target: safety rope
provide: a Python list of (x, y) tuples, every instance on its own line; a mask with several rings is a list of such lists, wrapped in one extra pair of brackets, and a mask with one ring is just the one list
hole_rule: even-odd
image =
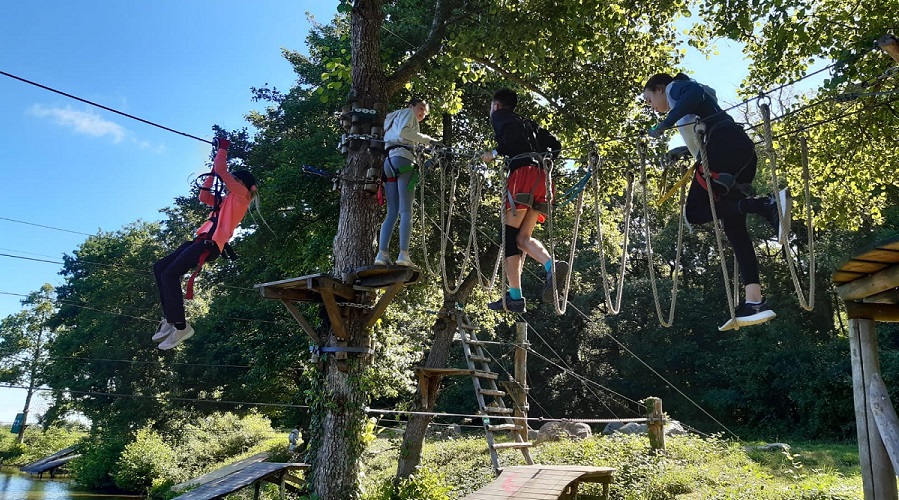
[[(595, 245), (598, 249), (602, 284), (607, 312), (614, 315), (619, 313), (623, 296), (624, 280), (628, 255), (628, 245), (634, 189), (634, 179), (632, 170), (626, 173), (627, 182), (623, 220), (623, 240), (615, 303), (612, 303), (612, 295), (609, 284), (610, 281), (605, 262), (606, 258), (603, 243), (603, 235), (601, 215), (602, 211), (598, 172), (594, 174), (594, 208), (597, 231), (597, 237)], [(594, 151), (592, 156), (597, 163), (597, 169), (602, 168), (603, 160)]]
[(717, 214), (710, 168), (708, 161), (707, 140), (707, 128), (705, 122), (699, 122), (693, 126), (699, 138), (701, 153), (701, 161), (703, 169), (702, 174), (706, 184), (708, 197), (712, 216), (712, 220), (724, 283), (724, 287), (731, 321), (735, 329), (739, 329), (739, 325), (736, 320), (736, 308), (735, 301), (738, 296), (738, 289), (736, 275), (734, 277), (734, 291), (731, 290), (731, 283), (727, 268), (725, 250), (722, 237), (722, 232)]
[[(797, 270), (797, 264), (794, 259), (789, 241), (789, 230), (784, 234), (780, 234), (781, 228), (777, 228), (779, 241), (783, 242), (783, 251), (800, 306), (809, 312), (814, 308), (815, 272), (814, 232), (811, 202), (809, 164), (806, 136), (800, 135), (800, 143), (805, 201), (806, 224), (808, 236), (809, 262), (809, 294), (807, 299), (803, 293)], [(785, 214), (778, 192), (779, 183), (777, 175), (777, 158), (773, 143), (773, 131), (769, 103), (760, 101), (758, 105), (763, 116), (764, 124), (766, 151), (770, 167), (772, 192), (774, 193), (778, 214)]]
[(656, 313), (660, 323), (663, 327), (668, 328), (673, 326), (680, 271), (679, 273), (680, 262), (683, 248), (684, 218), (682, 214), (686, 197), (686, 183), (680, 185), (680, 197), (678, 215), (678, 233), (673, 271), (671, 295), (667, 321), (663, 317), (662, 310), (656, 281), (649, 209), (649, 190), (647, 180), (645, 143), (641, 142), (638, 145), (638, 152), (640, 160), (641, 184), (643, 195), (644, 224), (647, 253), (647, 258), (650, 281)]
[(555, 200), (553, 194), (552, 174), (554, 167), (554, 163), (551, 154), (545, 154), (541, 160), (543, 169), (545, 173), (545, 183), (547, 206), (546, 220), (551, 262), (551, 282), (547, 284), (552, 288), (553, 296), (553, 307), (557, 315), (563, 315), (567, 309), (567, 300), (570, 289), (571, 277), (573, 273), (574, 263), (580, 219), (582, 211), (583, 199), (583, 189), (578, 195), (575, 210), (575, 217), (572, 232), (568, 264), (568, 270), (562, 292), (557, 285), (558, 275), (556, 265), (556, 260), (554, 229), (555, 224), (554, 209)]

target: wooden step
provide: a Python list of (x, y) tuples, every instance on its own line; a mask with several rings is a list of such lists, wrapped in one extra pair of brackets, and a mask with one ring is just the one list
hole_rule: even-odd
[(480, 389), (480, 394), (487, 396), (503, 397), (507, 394), (505, 391), (490, 389)]
[(463, 329), (473, 331), (477, 330), (477, 327), (467, 323), (462, 323), (458, 325)]
[(470, 340), (470, 339), (466, 341), (466, 343), (472, 346), (480, 346), (487, 345), (483, 342), (478, 340)]
[(499, 414), (511, 414), (515, 411), (510, 408), (504, 408), (493, 406), (487, 406), (482, 410), (488, 413)]
[(480, 378), (488, 379), (492, 379), (494, 380), (498, 379), (498, 373), (484, 371), (474, 370), (473, 372), (473, 376)]
[(469, 358), (471, 361), (478, 362), (486, 362), (490, 363), (491, 359), (483, 356), (474, 355), (470, 355)]
[(505, 431), (515, 431), (522, 430), (521, 426), (513, 424), (500, 424), (498, 425), (488, 425), (486, 429), (492, 432)]
[(507, 449), (511, 448), (516, 449), (528, 448), (534, 445), (530, 442), (511, 442), (507, 443), (497, 443), (493, 445), (494, 449)]

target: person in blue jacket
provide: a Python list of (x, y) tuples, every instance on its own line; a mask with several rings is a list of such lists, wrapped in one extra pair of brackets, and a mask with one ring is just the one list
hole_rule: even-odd
[[(784, 245), (789, 229), (791, 199), (787, 188), (777, 193), (783, 214), (778, 212), (778, 204), (773, 195), (765, 197), (752, 197), (752, 184), (757, 168), (757, 156), (754, 143), (739, 124), (720, 107), (714, 90), (691, 79), (682, 73), (673, 76), (660, 72), (648, 79), (643, 91), (643, 97), (654, 111), (666, 114), (665, 118), (646, 133), (655, 139), (661, 137), (665, 130), (677, 127), (698, 166), (690, 187), (685, 209), (686, 220), (691, 224), (704, 224), (712, 221), (712, 214), (706, 182), (702, 170), (702, 149), (701, 142), (704, 138), (716, 214), (733, 249), (745, 290), (745, 299), (737, 307), (735, 317), (718, 328), (722, 331), (766, 322), (777, 316), (762, 296), (756, 252), (746, 227), (746, 214), (755, 214), (765, 218), (774, 228), (779, 242)], [(700, 122), (706, 124), (704, 137), (698, 134), (695, 125)]]

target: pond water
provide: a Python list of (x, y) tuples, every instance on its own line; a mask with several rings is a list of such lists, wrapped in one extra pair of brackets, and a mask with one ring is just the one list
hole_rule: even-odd
[(0, 471), (0, 500), (126, 500), (134, 500), (143, 497), (135, 496), (123, 496), (107, 495), (84, 491), (79, 489), (65, 477), (49, 478), (49, 474), (44, 474), (44, 478), (39, 480), (36, 476), (20, 473), (16, 468), (2, 467)]

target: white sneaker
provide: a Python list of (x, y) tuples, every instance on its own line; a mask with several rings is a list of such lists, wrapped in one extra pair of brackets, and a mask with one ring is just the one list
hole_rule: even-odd
[(396, 263), (397, 265), (411, 267), (417, 267), (411, 260), (407, 252), (401, 251), (398, 256)]
[(379, 252), (374, 262), (374, 265), (391, 265), (391, 261), (387, 252)]
[(163, 340), (171, 334), (175, 329), (174, 325), (168, 323), (166, 319), (162, 318), (158, 331), (151, 337), (154, 342), (159, 342)]
[(157, 347), (162, 350), (168, 350), (174, 348), (182, 342), (190, 337), (194, 334), (194, 330), (188, 322), (184, 330), (175, 329), (173, 328), (173, 332), (163, 341)]

